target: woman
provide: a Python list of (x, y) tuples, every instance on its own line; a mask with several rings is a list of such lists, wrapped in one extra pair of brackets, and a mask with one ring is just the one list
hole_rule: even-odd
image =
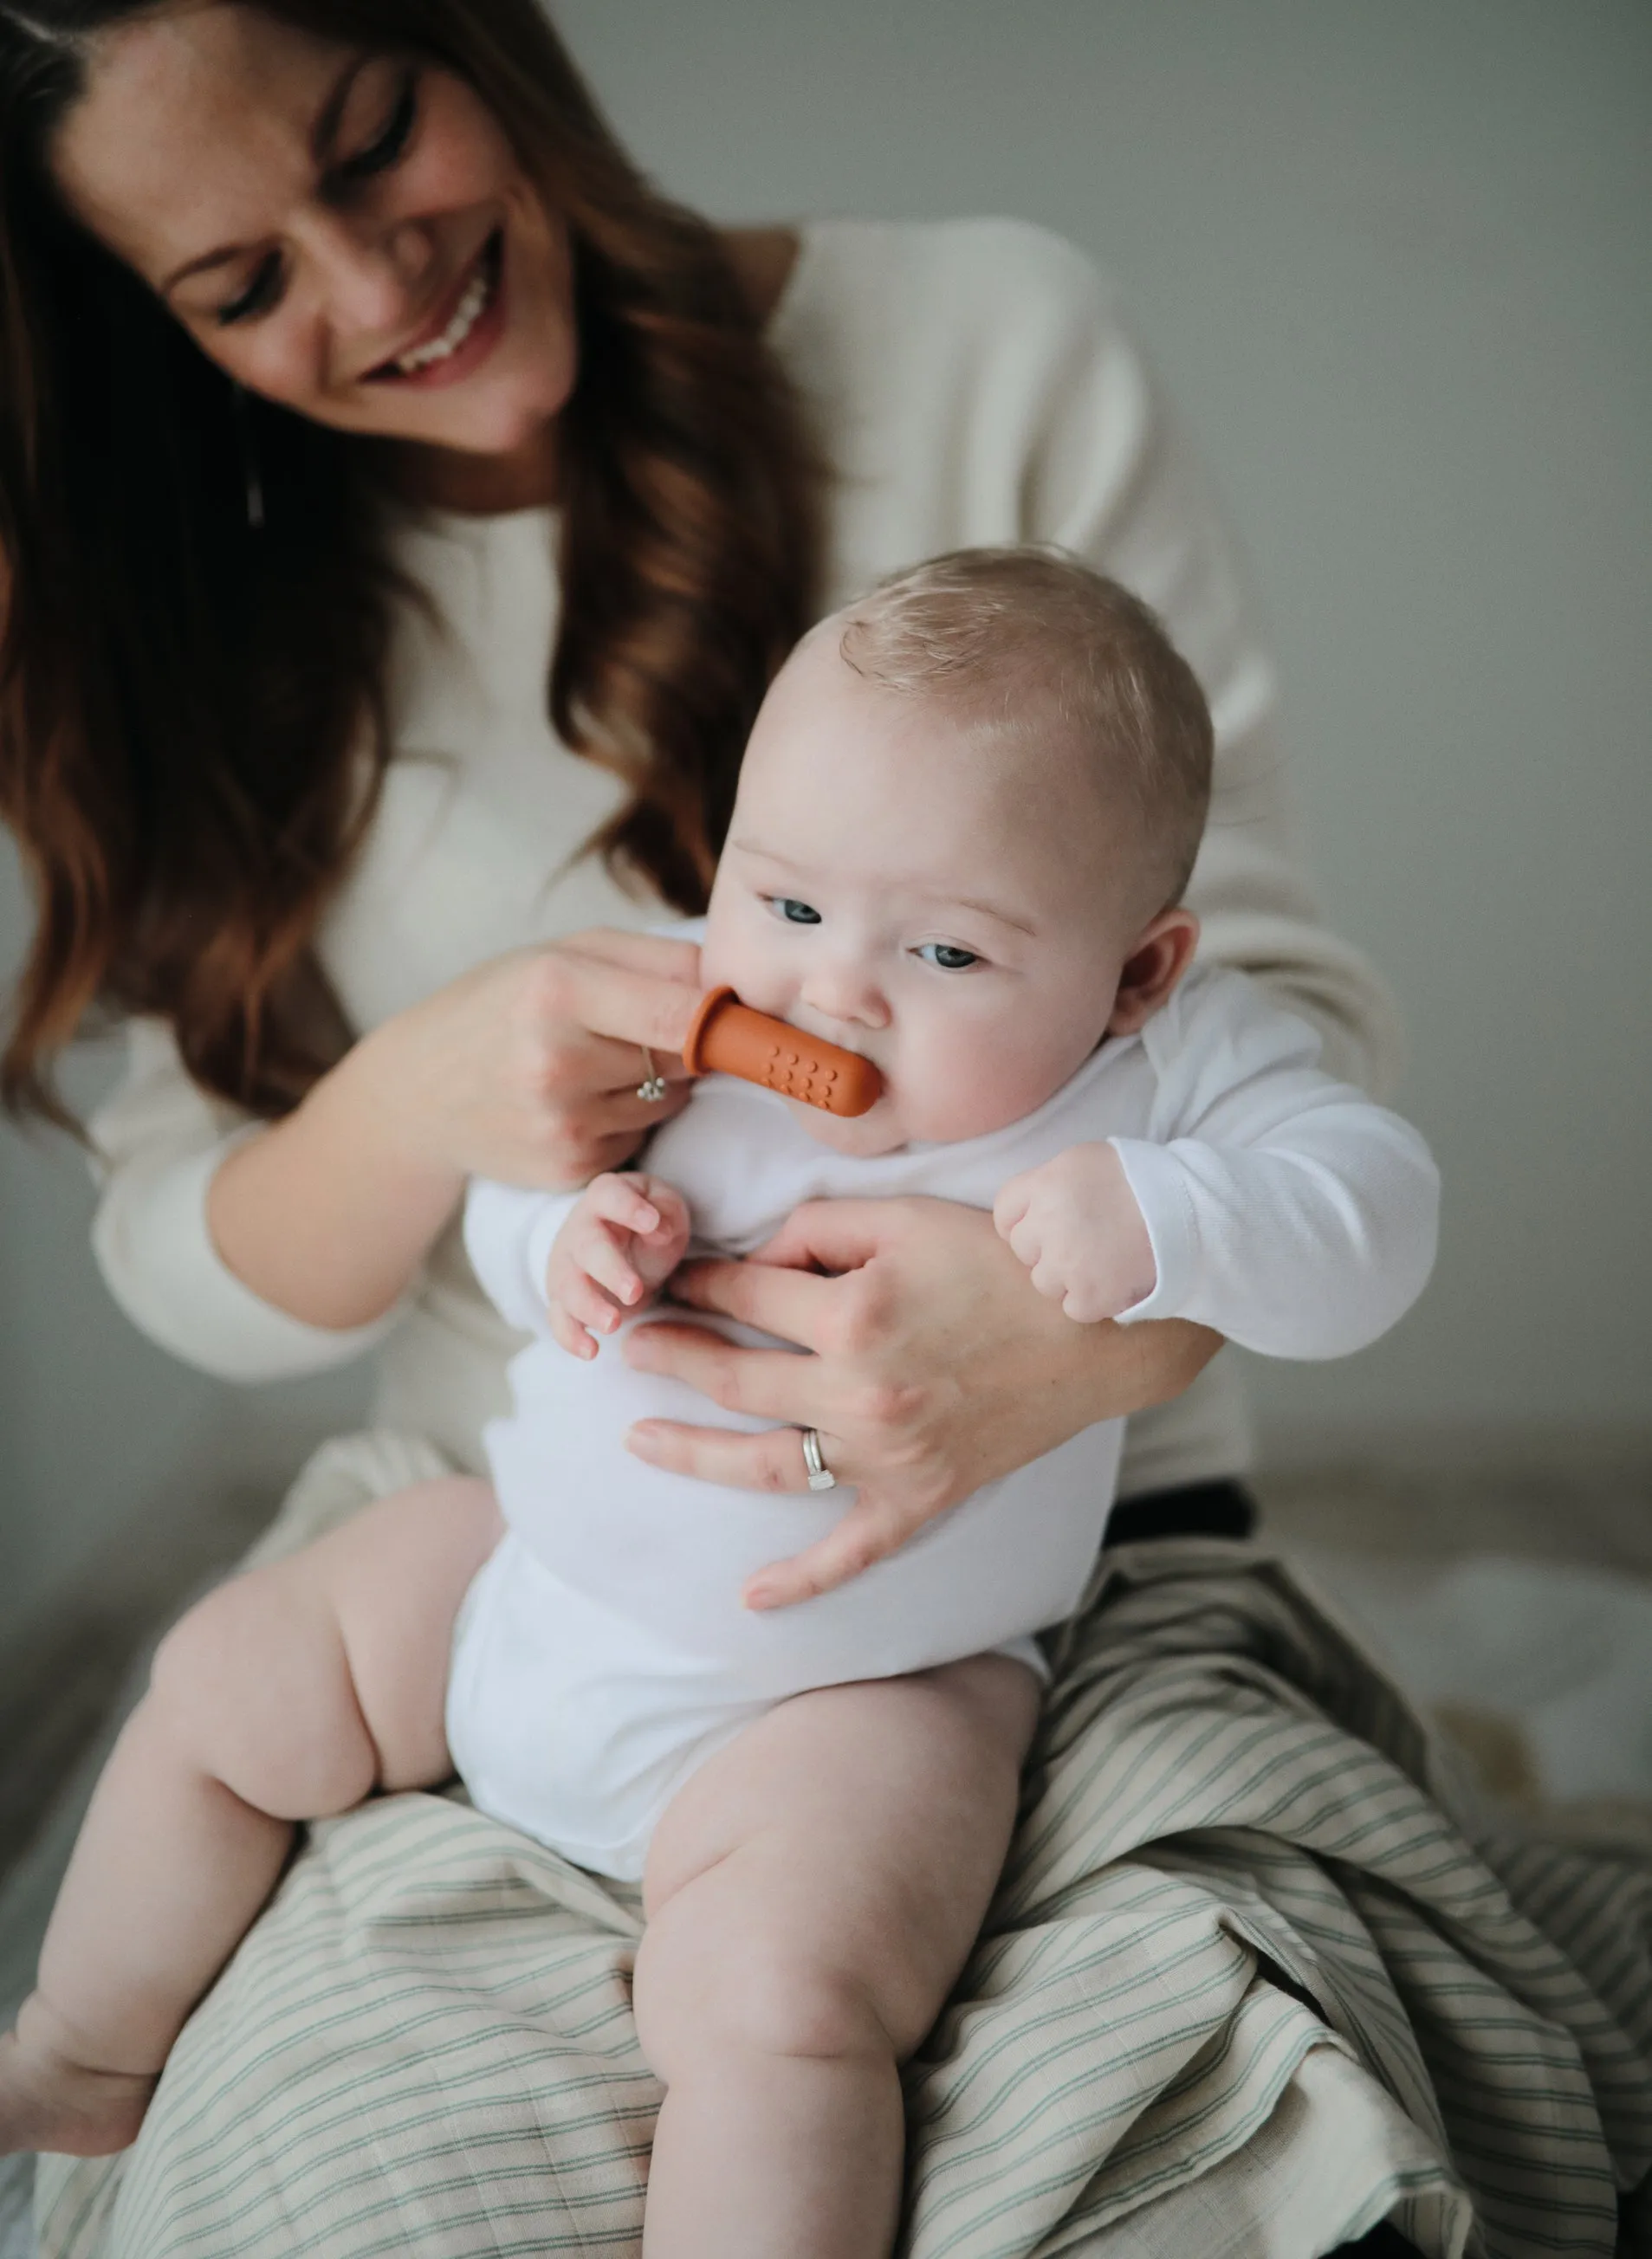
[[(1320, 930), (1287, 847), (1270, 686), (1207, 502), (1094, 279), (1062, 246), (1008, 226), (715, 232), (649, 191), (618, 150), (530, 0), (282, 0), (270, 6), (0, 0), (1, 545), (8, 573), (0, 787), (41, 904), (4, 1069), (12, 1101), (50, 1107), (49, 1060), (94, 1005), (132, 1019), (129, 1079), (94, 1126), (105, 1173), (96, 1245), (114, 1293), (151, 1335), (213, 1372), (260, 1379), (379, 1351), (375, 1431), (324, 1451), (267, 1543), (277, 1550), (410, 1478), (476, 1460), (511, 1343), (486, 1315), (448, 1227), (466, 1176), (562, 1184), (621, 1158), (682, 1095), (675, 1054), (696, 992), (693, 952), (643, 930), (703, 900), (745, 727), (784, 649), (812, 616), (913, 556), (979, 540), (1055, 538), (1120, 573), (1160, 609), (1210, 691), (1221, 738), (1219, 808), (1193, 894), (1212, 949), (1268, 978), (1321, 1027), (1334, 1065), (1371, 1080), (1386, 1061), (1385, 1008), (1364, 968)], [(1269, 1671), (1377, 1734), (1381, 1695), (1269, 1571), (1220, 1550), (1141, 1569), (1072, 1633), (1025, 1838), (965, 2006), (914, 2073), (913, 2249), (1014, 2250), (1156, 2204), (1171, 2249), (1193, 2249), (1179, 2195), (1209, 2212), (1223, 2174), (1314, 2208), (1314, 2234), (1458, 2216), (1454, 2112), (1398, 2017), (1361, 2018), (1257, 1884), (1177, 1864), (1158, 1838), (1218, 1824), (1151, 1716), (1120, 1721), (1179, 1650), (1175, 1716), (1228, 1716), (1235, 1648), (1265, 1647)], [(323, 1831), (185, 2036), (125, 2167), (42, 2174), (49, 2250), (488, 2253), (633, 2237), (654, 2097), (625, 2013), (635, 1904), (452, 1803), (392, 1799)], [(779, 1325), (813, 1356), (765, 1359), (684, 1329), (652, 1330), (651, 1354), (716, 1400), (775, 1421), (765, 1436), (663, 1428), (644, 1446), (665, 1464), (770, 1489), (804, 1488), (803, 1430), (859, 1501), (830, 1542), (789, 1572), (797, 1595), (851, 1574), (969, 1490), (1107, 1415), (1180, 1399), (1137, 1430), (1124, 1529), (1243, 1529), (1242, 1435), (1193, 1330), (1072, 1329), (1038, 1301), (981, 1215), (905, 1203), (800, 1214), (773, 1261), (822, 1275)], [(1513, 1950), (1460, 1927), (1454, 1948), (1493, 2024), (1518, 1998), (1552, 2080), (1591, 2118), (1591, 2189), (1611, 2178), (1584, 2070), (1629, 2046), (1535, 1931)], [(1330, 1728), (1353, 1806), (1428, 1809), (1414, 1736), (1389, 1714), (1386, 1759)], [(1201, 1966), (1200, 2008), (1147, 2050), (1108, 2047), (1122, 1999), (1161, 1999), (1167, 1967)], [(1107, 1835), (1136, 1734), (1182, 1799), (1144, 1834)], [(702, 1269), (692, 1299), (763, 1326), (778, 1314), (773, 1265)], [(1392, 1893), (1395, 1843), (1356, 1819), (1335, 1849)], [(1310, 2115), (1357, 2164), (1300, 2194)], [(1269, 1828), (1206, 1735), (1228, 1828)], [(979, 2117), (984, 2063), (1015, 2063), (1016, 2106)], [(1072, 2035), (1041, 2056), (1053, 1970)], [(1094, 2106), (1074, 2111), (1063, 2064), (1072, 2050)], [(1268, 1595), (1236, 1614), (1221, 1574)], [(1186, 1658), (1212, 1657), (1191, 1705)]]

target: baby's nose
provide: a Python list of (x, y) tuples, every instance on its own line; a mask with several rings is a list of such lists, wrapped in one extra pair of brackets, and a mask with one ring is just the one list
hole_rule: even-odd
[(824, 958), (812, 968), (801, 988), (802, 1000), (814, 1011), (842, 1023), (879, 1028), (888, 1025), (891, 1012), (881, 987), (872, 970), (850, 958)]

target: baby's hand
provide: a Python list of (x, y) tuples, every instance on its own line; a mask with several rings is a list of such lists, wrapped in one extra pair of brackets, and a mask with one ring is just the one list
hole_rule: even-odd
[(993, 1208), (996, 1229), (1026, 1266), (1038, 1292), (1061, 1303), (1067, 1316), (1087, 1323), (1115, 1316), (1151, 1294), (1157, 1281), (1151, 1240), (1118, 1155), (1110, 1144), (1080, 1144), (1011, 1180), (1001, 1189)]
[(552, 1336), (568, 1352), (587, 1359), (597, 1354), (597, 1335), (613, 1333), (626, 1312), (634, 1312), (661, 1286), (682, 1258), (689, 1239), (689, 1213), (682, 1195), (664, 1181), (639, 1173), (605, 1173), (591, 1182), (556, 1236), (547, 1265), (545, 1286)]

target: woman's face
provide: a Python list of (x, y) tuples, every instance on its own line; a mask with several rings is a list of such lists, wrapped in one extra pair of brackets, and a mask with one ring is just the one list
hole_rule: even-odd
[(466, 82), (407, 56), (334, 45), (239, 5), (191, 3), (96, 36), (84, 97), (65, 118), (52, 153), (60, 184), (77, 215), (154, 289), (211, 358), (247, 388), (322, 424), (474, 456), (531, 453), (571, 394), (577, 360), (567, 228), (549, 215), (495, 118)]

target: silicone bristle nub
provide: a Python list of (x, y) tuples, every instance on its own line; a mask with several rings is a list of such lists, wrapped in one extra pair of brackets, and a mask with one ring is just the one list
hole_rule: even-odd
[(698, 1006), (682, 1054), (691, 1073), (724, 1072), (780, 1092), (835, 1115), (852, 1118), (868, 1112), (881, 1093), (883, 1080), (877, 1068), (865, 1058), (741, 1004), (731, 987), (726, 986), (709, 990)]

